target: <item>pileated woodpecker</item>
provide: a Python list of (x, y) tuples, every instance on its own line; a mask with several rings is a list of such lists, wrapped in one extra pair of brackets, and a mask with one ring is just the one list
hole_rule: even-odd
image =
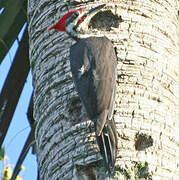
[(117, 69), (116, 60), (117, 60), (115, 51), (111, 42), (107, 37), (103, 36), (95, 36), (84, 33), (87, 28), (91, 18), (105, 6), (105, 4), (102, 4), (88, 11), (81, 9), (71, 11), (66, 14), (53, 26), (48, 30), (54, 29), (60, 31), (66, 32), (69, 36), (76, 40), (76, 42), (70, 49), (70, 62), (73, 79), (76, 89), (85, 108), (88, 116), (94, 123), (95, 130), (97, 142), (101, 153), (105, 162), (105, 165), (109, 173), (114, 169), (115, 162), (116, 158), (117, 148), (117, 136), (115, 123), (112, 118), (114, 109), (114, 105), (116, 86), (116, 79)]

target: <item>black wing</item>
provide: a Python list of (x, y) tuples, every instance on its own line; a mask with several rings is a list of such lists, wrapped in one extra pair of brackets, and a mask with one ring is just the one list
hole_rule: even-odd
[(116, 55), (112, 44), (108, 38), (104, 37), (89, 37), (91, 38), (81, 39), (75, 44), (71, 47), (70, 52), (70, 61), (72, 74), (76, 89), (87, 112), (89, 118), (95, 123), (95, 127), (97, 138), (98, 145), (107, 165), (108, 170), (110, 166), (114, 166), (116, 154), (117, 139), (117, 135), (115, 130), (115, 125), (113, 122), (108, 123), (108, 120), (111, 120), (113, 112), (113, 106), (115, 97), (116, 81), (116, 71), (117, 67), (116, 62)]

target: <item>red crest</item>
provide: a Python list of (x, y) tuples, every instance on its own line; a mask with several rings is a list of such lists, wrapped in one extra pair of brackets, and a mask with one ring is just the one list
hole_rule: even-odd
[[(70, 18), (70, 15), (74, 12), (78, 11), (81, 12), (85, 10), (80, 9), (78, 10), (73, 10), (64, 15), (55, 25), (48, 29), (48, 31), (52, 30), (53, 29), (64, 32), (66, 32), (66, 20), (69, 16)], [(78, 24), (80, 24), (84, 20), (86, 16), (84, 16), (79, 20)]]

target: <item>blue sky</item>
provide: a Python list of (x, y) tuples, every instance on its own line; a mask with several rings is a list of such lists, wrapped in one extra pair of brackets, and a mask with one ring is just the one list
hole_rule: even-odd
[[(6, 136), (5, 140), (3, 144), (6, 148), (6, 155), (7, 155), (9, 159), (9, 163), (14, 167), (17, 161), (21, 151), (23, 147), (29, 132), (30, 132), (30, 128), (27, 117), (27, 112), (32, 92), (32, 77), (31, 72), (30, 72), (26, 81), (24, 88), (17, 106), (12, 120)], [(18, 43), (17, 40), (16, 40), (8, 53), (1, 64), (0, 65), (0, 92), (2, 89), (2, 87), (6, 79), (9, 70), (18, 47)], [(36, 180), (37, 178), (37, 169), (36, 156), (31, 153), (31, 148), (23, 164), (25, 168), (24, 172), (20, 173), (21, 176), (22, 174), (23, 180)], [(24, 31), (25, 26), (24, 26), (19, 35), (19, 39), (21, 39)], [(2, 162), (0, 162), (0, 173), (2, 170)]]

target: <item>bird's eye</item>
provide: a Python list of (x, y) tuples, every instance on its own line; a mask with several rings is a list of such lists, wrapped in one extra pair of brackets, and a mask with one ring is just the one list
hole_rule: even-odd
[(74, 11), (76, 12), (73, 12), (72, 16), (75, 18), (79, 16), (79, 12), (78, 11)]
[(67, 24), (69, 24), (73, 22), (74, 22), (75, 19), (79, 16), (79, 12), (75, 11), (76, 12), (73, 12), (69, 18), (67, 20)]

